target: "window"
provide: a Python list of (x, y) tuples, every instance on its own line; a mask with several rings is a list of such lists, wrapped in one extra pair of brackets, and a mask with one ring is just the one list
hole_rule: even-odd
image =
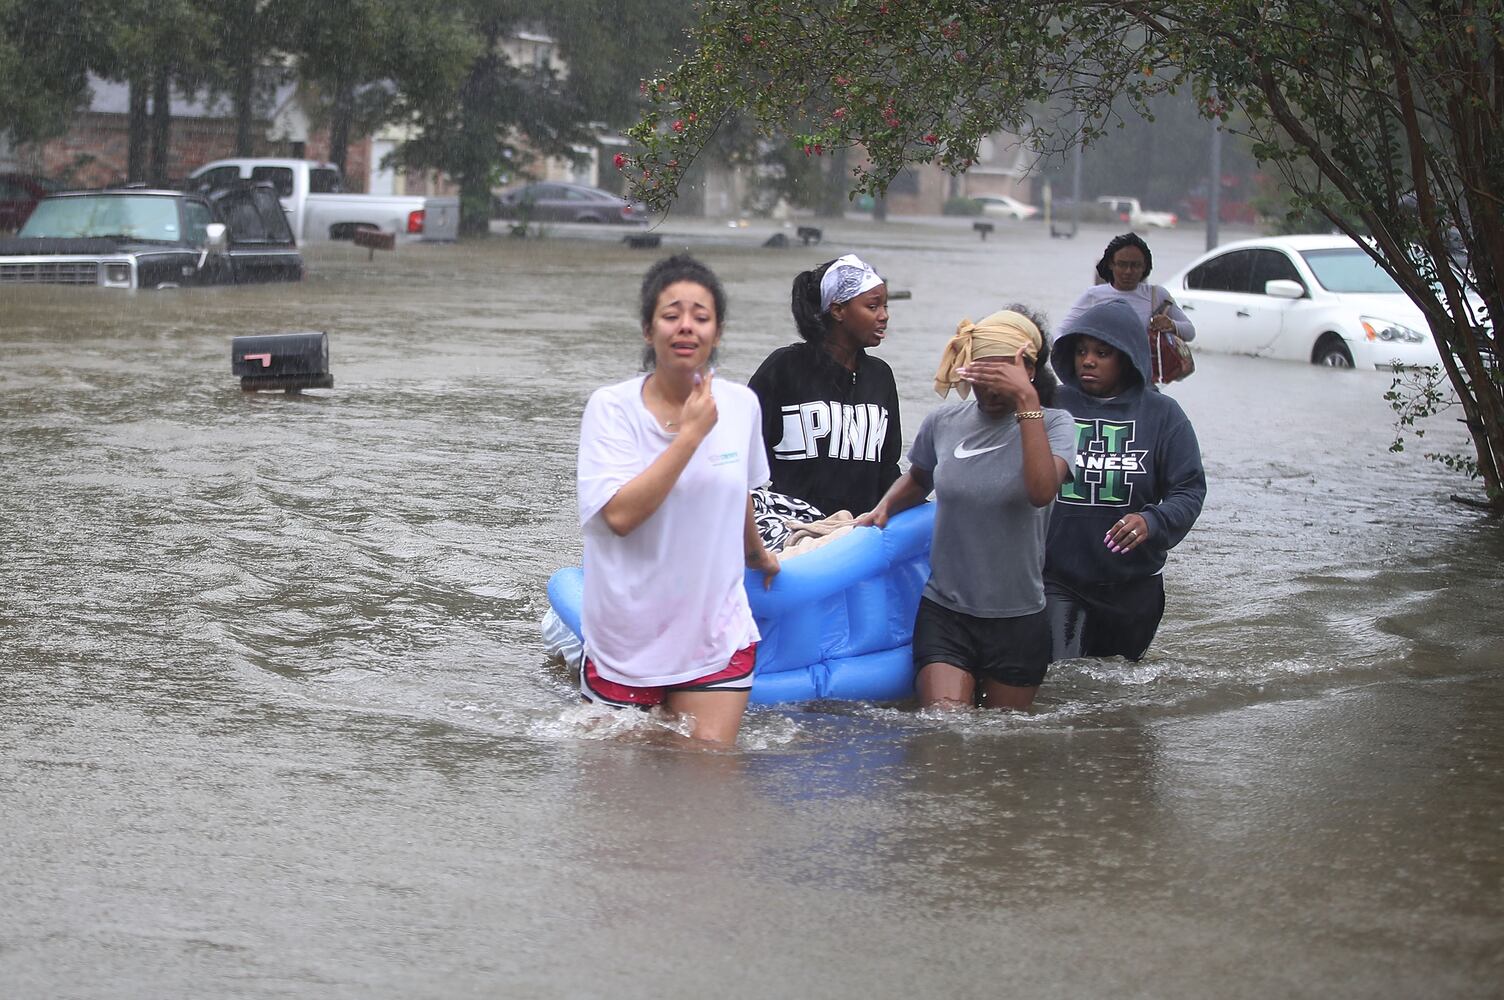
[(1272, 249), (1260, 249), (1252, 251), (1253, 257), (1251, 290), (1257, 294), (1266, 294), (1265, 287), (1267, 282), (1275, 280), (1291, 280), (1304, 285), (1297, 270), (1284, 252)]
[(1254, 251), (1240, 250), (1221, 255), (1195, 268), (1187, 275), (1186, 284), (1188, 288), (1195, 289), (1245, 293), (1249, 291)]
[(205, 172), (197, 178), (198, 187), (203, 190), (218, 190), (232, 185), (240, 181), (240, 172), (238, 166), (221, 166)]
[(268, 181), (272, 183), (280, 197), (291, 197), (294, 190), (292, 168), (282, 167), (260, 166), (253, 169), (251, 179), (255, 181)]
[(281, 243), (294, 243), (294, 237), (281, 203), (273, 193), (264, 189), (252, 191), (252, 198), (257, 208), (269, 240)]
[(1355, 247), (1326, 250), (1306, 251), (1301, 254), (1322, 287), (1329, 291), (1340, 293), (1379, 293), (1402, 294), (1403, 290), (1362, 250)]
[(126, 194), (102, 194), (61, 198), (40, 202), (19, 235), (25, 237), (83, 238), (88, 237), (124, 237), (177, 243), (180, 237), (178, 199), (170, 196)]
[(241, 189), (219, 197), (215, 202), (219, 212), (230, 231), (232, 242), (239, 244), (290, 243), (294, 241), (282, 207), (274, 193), (264, 188), (254, 189)]
[(310, 193), (343, 193), (344, 189), (341, 176), (336, 168), (315, 168), (310, 170), (310, 176), (309, 181)]
[(255, 243), (267, 241), (266, 228), (262, 218), (250, 196), (250, 192), (242, 190), (217, 199), (217, 207), (229, 230), (232, 242), (239, 243)]
[(184, 240), (191, 246), (200, 247), (207, 243), (207, 225), (214, 220), (207, 204), (193, 200), (184, 200), (183, 205)]

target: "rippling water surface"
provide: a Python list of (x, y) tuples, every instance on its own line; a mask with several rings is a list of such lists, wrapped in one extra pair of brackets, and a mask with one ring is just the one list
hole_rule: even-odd
[[(302, 286), (135, 294), (44, 288), (0, 291), (0, 468), (5, 536), (0, 598), (0, 994), (10, 997), (903, 996), (1495, 996), (1504, 977), (1504, 532), (1446, 498), (1471, 487), (1410, 449), (1394, 455), (1386, 376), (1201, 354), (1196, 377), (1173, 388), (1200, 434), (1210, 482), (1206, 513), (1167, 567), (1170, 611), (1145, 662), (1079, 660), (1054, 667), (1033, 715), (931, 715), (893, 706), (837, 705), (752, 713), (736, 753), (694, 753), (639, 718), (581, 708), (537, 634), (548, 574), (579, 559), (572, 472), (579, 415), (589, 391), (636, 368), (635, 287), (650, 258), (595, 232), (546, 240), (402, 249), (372, 261), (352, 247), (315, 248)], [(895, 304), (884, 356), (898, 375), (908, 434), (938, 401), (927, 388), (940, 347), (957, 322), (1019, 299), (1062, 316), (1110, 232), (1060, 242), (1016, 226), (981, 244), (959, 225), (828, 223), (826, 246), (764, 251), (757, 233), (669, 223), (665, 244), (688, 243), (725, 278), (731, 302), (721, 373), (743, 380), (767, 352), (793, 338), (786, 305), (793, 272), (853, 248), (914, 297)], [(242, 396), (227, 369), (230, 336), (301, 329), (328, 330), (336, 389)], [(1166, 278), (1201, 249), (1197, 232), (1156, 234), (1156, 274)], [(1437, 419), (1420, 446), (1465, 447), (1457, 425)]]

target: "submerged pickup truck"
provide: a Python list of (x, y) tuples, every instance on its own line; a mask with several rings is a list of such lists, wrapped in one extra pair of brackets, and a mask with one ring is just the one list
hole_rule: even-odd
[(201, 166), (189, 176), (189, 189), (209, 192), (242, 181), (266, 181), (275, 187), (294, 233), (300, 243), (323, 240), (350, 240), (357, 229), (372, 228), (395, 233), (399, 240), (452, 241), (458, 237), (459, 198), (347, 193), (339, 169), (332, 163), (298, 159), (249, 158), (217, 160)]
[(42, 199), (16, 237), (0, 239), (0, 286), (15, 284), (87, 285), (134, 289), (301, 280), (304, 265), (274, 191), (267, 185), (237, 184), (206, 196), (145, 188), (125, 188), (59, 193)]

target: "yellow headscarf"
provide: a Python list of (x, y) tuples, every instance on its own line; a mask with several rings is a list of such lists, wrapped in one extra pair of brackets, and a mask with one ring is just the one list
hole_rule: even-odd
[(956, 376), (957, 369), (966, 367), (975, 359), (1001, 356), (1013, 358), (1023, 348), (1025, 358), (1036, 363), (1042, 347), (1042, 336), (1036, 325), (1024, 315), (1010, 310), (1002, 310), (988, 316), (977, 324), (965, 319), (958, 325), (956, 333), (946, 345), (934, 381), (935, 392), (943, 398), (953, 386), (963, 400), (969, 396), (970, 384)]

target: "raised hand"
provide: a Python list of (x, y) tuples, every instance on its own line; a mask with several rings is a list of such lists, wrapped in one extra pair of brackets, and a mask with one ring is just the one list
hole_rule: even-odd
[(964, 368), (958, 369), (957, 374), (973, 386), (1010, 399), (1017, 409), (1037, 409), (1038, 397), (1024, 359), (1025, 349), (1021, 347), (1013, 358), (991, 357), (974, 360)]
[(681, 410), (678, 422), (681, 435), (687, 433), (702, 439), (714, 427), (718, 420), (718, 412), (712, 392), (714, 373), (713, 369), (704, 374), (693, 387)]

